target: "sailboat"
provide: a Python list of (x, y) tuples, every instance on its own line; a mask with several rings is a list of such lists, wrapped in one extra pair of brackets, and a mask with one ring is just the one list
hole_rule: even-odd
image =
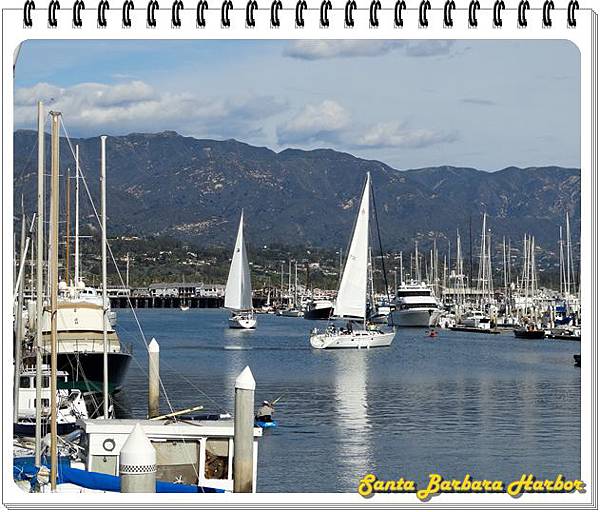
[(369, 227), (371, 182), (370, 173), (367, 173), (366, 180), (344, 269), (338, 290), (337, 298), (333, 313), (334, 317), (348, 320), (346, 328), (337, 328), (331, 323), (323, 333), (316, 329), (311, 330), (310, 343), (313, 348), (320, 349), (347, 348), (369, 348), (391, 345), (396, 332), (383, 332), (373, 325), (367, 323), (367, 302)]
[(225, 291), (225, 308), (232, 310), (232, 315), (229, 319), (229, 328), (252, 329), (256, 327), (256, 318), (254, 314), (252, 302), (252, 291), (249, 267), (243, 233), (244, 222), (243, 211), (242, 212), (236, 241)]

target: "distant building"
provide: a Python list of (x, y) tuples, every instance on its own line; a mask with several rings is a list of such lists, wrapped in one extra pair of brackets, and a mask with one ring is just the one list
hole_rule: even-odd
[(173, 282), (171, 283), (156, 283), (149, 286), (148, 291), (150, 296), (157, 297), (224, 297), (225, 286), (220, 284), (188, 283), (181, 283)]

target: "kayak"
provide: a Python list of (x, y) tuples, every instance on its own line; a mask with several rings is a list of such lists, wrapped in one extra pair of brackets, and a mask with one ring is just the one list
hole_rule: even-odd
[(265, 428), (273, 428), (277, 427), (278, 424), (276, 420), (268, 421), (269, 422), (261, 421), (257, 420), (256, 422), (255, 420), (255, 425), (264, 429)]

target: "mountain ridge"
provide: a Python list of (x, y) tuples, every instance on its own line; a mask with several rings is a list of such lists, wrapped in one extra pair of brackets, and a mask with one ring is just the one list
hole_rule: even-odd
[[(555, 250), (559, 228), (567, 211), (572, 215), (574, 240), (578, 239), (580, 207), (580, 169), (545, 166), (522, 168), (508, 167), (490, 172), (469, 167), (443, 166), (398, 170), (378, 160), (367, 160), (328, 148), (308, 150), (289, 148), (276, 152), (266, 147), (258, 147), (233, 139), (221, 141), (182, 136), (172, 131), (157, 133), (136, 133), (120, 136), (109, 136), (107, 140), (108, 195), (109, 223), (112, 232), (170, 236), (209, 245), (226, 245), (232, 242), (241, 207), (245, 208), (248, 239), (255, 244), (281, 243), (291, 245), (345, 247), (354, 219), (354, 212), (367, 170), (372, 173), (380, 224), (385, 246), (391, 249), (402, 249), (410, 246), (415, 238), (423, 240), (434, 236), (454, 240), (457, 227), (466, 236), (470, 223), (472, 234), (479, 233), (482, 211), (487, 211), (494, 238), (506, 236), (519, 241), (525, 231), (533, 233), (539, 243)], [(35, 209), (36, 155), (28, 159), (36, 144), (37, 133), (29, 130), (16, 130), (14, 134), (15, 197), (23, 190), (28, 211)], [(99, 168), (99, 140), (95, 138), (71, 139), (72, 145), (80, 144), (81, 162), (93, 195), (97, 198), (98, 186), (95, 170)], [(62, 168), (75, 165), (64, 137), (61, 141)], [(46, 143), (46, 162), (49, 167), (49, 147)], [(89, 216), (89, 208), (82, 207), (84, 217)]]

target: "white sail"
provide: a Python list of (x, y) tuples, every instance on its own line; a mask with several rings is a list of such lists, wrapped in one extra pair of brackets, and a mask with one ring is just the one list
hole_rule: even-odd
[(369, 215), (370, 203), (369, 199), (370, 189), (370, 174), (368, 173), (358, 212), (352, 239), (339, 288), (334, 310), (334, 315), (340, 317), (349, 317), (364, 318), (366, 313), (367, 276), (368, 262), (369, 230)]
[(225, 292), (225, 307), (237, 311), (245, 311), (252, 310), (252, 290), (250, 278), (250, 273), (243, 233), (243, 211), (242, 211), (235, 247), (233, 254)]

